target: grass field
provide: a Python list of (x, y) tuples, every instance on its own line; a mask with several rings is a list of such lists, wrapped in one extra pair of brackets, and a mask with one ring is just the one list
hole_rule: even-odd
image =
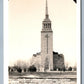
[(9, 76), (20, 76), (33, 74), (34, 75), (47, 75), (45, 74), (50, 75), (76, 75), (78, 73), (75, 71), (64, 71), (66, 72), (60, 71), (53, 71), (55, 72), (51, 71), (53, 72), (25, 72), (21, 73), (15, 72), (11, 72), (10, 71)]
[(8, 79), (9, 84), (77, 84), (77, 79), (76, 75), (77, 77), (77, 72), (69, 71), (71, 72), (68, 71), (64, 72), (60, 71), (57, 71), (53, 72), (24, 72), (26, 73), (22, 72), (24, 73), (13, 72), (9, 73), (9, 81)]
[(27, 78), (25, 77), (29, 78), (27, 77), (32, 78), (76, 78), (77, 74), (77, 72), (69, 71), (64, 72), (60, 71), (56, 71), (54, 72), (27, 72), (23, 73), (13, 72), (9, 73), (9, 78), (14, 77), (20, 77), (20, 78), (22, 77)]

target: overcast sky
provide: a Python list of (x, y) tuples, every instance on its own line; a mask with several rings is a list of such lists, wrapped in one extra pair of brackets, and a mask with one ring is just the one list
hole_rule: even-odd
[[(9, 0), (8, 5), (8, 49), (9, 61), (9, 65), (13, 65), (18, 59), (28, 61), (32, 55), (36, 53), (41, 51), (41, 36), (42, 22), (45, 17), (45, 5), (46, 0)], [(77, 43), (76, 36), (76, 30), (77, 32), (76, 23), (77, 19), (76, 18), (76, 10), (77, 4), (72, 0), (48, 0), (48, 5), (49, 17), (52, 22), (53, 38), (53, 49), (55, 52), (62, 53), (64, 55), (65, 59), (65, 63), (67, 63), (72, 66), (72, 65), (74, 66), (75, 65), (77, 60), (76, 51), (76, 41)]]

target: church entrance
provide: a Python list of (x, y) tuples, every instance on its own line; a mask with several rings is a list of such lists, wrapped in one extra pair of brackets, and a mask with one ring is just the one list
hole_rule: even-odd
[(45, 62), (44, 71), (49, 71), (49, 59), (50, 58), (46, 57)]

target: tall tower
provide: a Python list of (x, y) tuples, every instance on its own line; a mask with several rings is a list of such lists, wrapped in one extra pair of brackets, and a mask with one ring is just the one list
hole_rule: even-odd
[(47, 0), (46, 1), (46, 9), (45, 18), (42, 23), (42, 27), (41, 36), (41, 70), (39, 71), (45, 72), (43, 71), (48, 71), (53, 70), (53, 32), (51, 26), (51, 22), (49, 18), (48, 11), (48, 9)]

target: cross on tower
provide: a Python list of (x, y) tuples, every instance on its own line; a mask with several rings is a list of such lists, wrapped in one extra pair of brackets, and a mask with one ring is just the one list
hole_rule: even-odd
[(45, 37), (47, 38), (47, 55), (48, 53), (48, 37), (49, 39), (48, 33)]

